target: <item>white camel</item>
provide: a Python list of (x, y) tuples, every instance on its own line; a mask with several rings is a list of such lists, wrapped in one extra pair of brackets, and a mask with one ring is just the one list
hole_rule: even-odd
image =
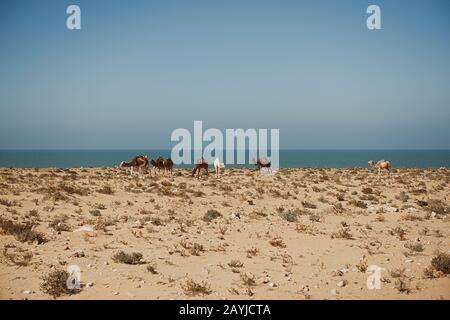
[(220, 169), (224, 169), (225, 167), (224, 163), (223, 163), (218, 159), (220, 158), (216, 158), (214, 162), (214, 166), (216, 174), (216, 177), (219, 178), (220, 170)]

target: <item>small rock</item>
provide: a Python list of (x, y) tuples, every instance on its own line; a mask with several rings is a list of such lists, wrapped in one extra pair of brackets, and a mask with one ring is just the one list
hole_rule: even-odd
[(23, 291), (23, 294), (30, 294), (33, 292), (30, 290), (27, 290)]
[(93, 282), (89, 282), (85, 285), (88, 287), (92, 287), (93, 286)]
[(270, 287), (277, 287), (277, 285), (275, 283), (271, 282), (268, 284)]
[(345, 287), (348, 283), (348, 281), (347, 280), (343, 280), (341, 281), (336, 285), (339, 287)]
[(85, 225), (83, 226), (78, 229), (74, 230), (74, 232), (94, 232), (94, 227), (90, 225)]

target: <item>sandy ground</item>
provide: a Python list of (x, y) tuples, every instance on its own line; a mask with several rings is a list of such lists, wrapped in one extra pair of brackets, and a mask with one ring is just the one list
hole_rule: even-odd
[[(389, 176), (386, 172), (380, 179), (367, 169), (283, 169), (273, 176), (263, 176), (251, 169), (227, 169), (219, 180), (212, 174), (200, 179), (192, 178), (187, 170), (176, 169), (172, 178), (145, 174), (140, 177), (130, 177), (126, 169), (106, 168), (72, 169), (0, 169), (0, 299), (54, 299), (42, 290), (43, 277), (56, 270), (66, 270), (68, 266), (79, 266), (81, 274), (81, 289), (73, 294), (62, 295), (58, 299), (420, 299), (450, 299), (450, 276), (431, 268), (424, 272), (438, 253), (450, 253), (449, 222), (450, 170), (395, 169)], [(46, 242), (38, 244), (31, 235), (23, 236), (12, 231), (11, 222), (23, 226), (26, 222), (35, 225), (32, 231), (41, 232)], [(370, 264), (382, 267), (380, 289), (369, 290), (366, 283)], [(129, 264), (114, 261), (113, 256), (121, 251), (142, 253), (142, 259)]]

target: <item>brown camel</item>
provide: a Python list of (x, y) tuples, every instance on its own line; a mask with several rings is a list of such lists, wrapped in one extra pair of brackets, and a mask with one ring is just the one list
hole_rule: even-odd
[(167, 159), (163, 161), (163, 165), (164, 169), (165, 172), (170, 173), (171, 177), (173, 173), (173, 171), (172, 171), (174, 163), (173, 162), (171, 159), (172, 158), (167, 158)]
[(155, 160), (151, 159), (153, 160), (150, 161), (151, 163), (155, 168), (156, 169), (158, 169), (158, 172), (162, 172), (160, 171), (164, 169), (164, 159), (160, 156)]
[(192, 176), (194, 177), (196, 172), (197, 172), (197, 178), (201, 177), (200, 176), (201, 171), (203, 168), (207, 176), (208, 175), (209, 175), (208, 167), (208, 163), (204, 159), (203, 156), (201, 159), (197, 161), (197, 163), (192, 172)]
[(132, 158), (131, 161), (127, 162), (126, 161), (122, 161), (119, 166), (121, 168), (128, 167), (132, 168), (130, 170), (130, 174), (132, 177), (135, 168), (138, 172), (139, 175), (140, 168), (144, 168), (148, 167), (149, 161), (147, 156), (145, 155), (137, 155)]
[(378, 171), (378, 178), (380, 175), (382, 170), (386, 170), (389, 172), (390, 172), (391, 166), (390, 162), (386, 160), (379, 160), (375, 165), (374, 162), (371, 160), (369, 160), (368, 163), (372, 170), (374, 170)]

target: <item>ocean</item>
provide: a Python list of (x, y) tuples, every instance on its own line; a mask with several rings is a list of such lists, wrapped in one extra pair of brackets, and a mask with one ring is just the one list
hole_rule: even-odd
[[(344, 168), (367, 167), (367, 161), (372, 160), (376, 161), (382, 159), (389, 160), (394, 168), (429, 168), (450, 167), (450, 150), (280, 150), (280, 167), (285, 168)], [(122, 161), (128, 161), (136, 154), (145, 154), (152, 158), (159, 156), (169, 157), (171, 150), (0, 150), (0, 167), (40, 168), (51, 167), (61, 168), (80, 167), (106, 167), (117, 166)], [(227, 167), (253, 167), (251, 163), (246, 165), (227, 165)], [(192, 165), (177, 165), (181, 168), (192, 167)]]

